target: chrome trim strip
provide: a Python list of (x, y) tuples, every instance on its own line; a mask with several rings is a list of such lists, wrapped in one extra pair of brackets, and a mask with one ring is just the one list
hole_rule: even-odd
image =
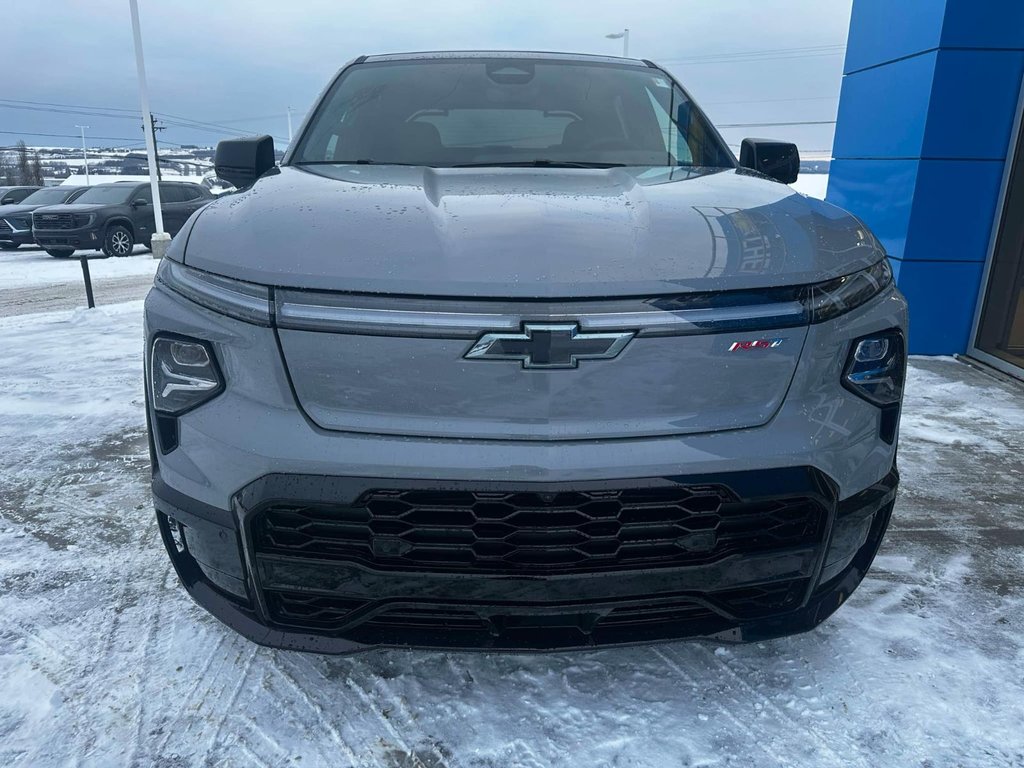
[(483, 313), (388, 309), (305, 303), (279, 298), (276, 308), (276, 323), (279, 328), (360, 335), (476, 339), (483, 333), (520, 330), (530, 324), (569, 322), (577, 324), (583, 332), (628, 330), (642, 336), (693, 335), (745, 330), (752, 331), (799, 326), (809, 323), (805, 307), (797, 301), (768, 304), (676, 310), (631, 312), (559, 311), (553, 312)]

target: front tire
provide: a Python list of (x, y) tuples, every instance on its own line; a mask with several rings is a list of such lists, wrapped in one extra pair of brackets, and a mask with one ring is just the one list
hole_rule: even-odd
[(46, 253), (55, 258), (68, 258), (74, 253), (74, 249), (70, 248), (45, 248)]
[(127, 228), (121, 225), (113, 225), (107, 229), (102, 248), (103, 253), (108, 257), (121, 257), (131, 255), (134, 245), (134, 238), (131, 231)]

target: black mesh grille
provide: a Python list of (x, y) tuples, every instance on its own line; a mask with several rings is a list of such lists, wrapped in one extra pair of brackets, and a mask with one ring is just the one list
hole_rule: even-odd
[(670, 486), (609, 491), (501, 492), (418, 490), (377, 490), (364, 494), (353, 507), (319, 504), (271, 504), (255, 516), (253, 531), (257, 553), (361, 562), (385, 569), (503, 572), (579, 572), (706, 563), (731, 555), (756, 553), (819, 543), (825, 522), (823, 509), (807, 497), (742, 503), (723, 486)]
[(50, 230), (71, 229), (75, 227), (74, 215), (71, 213), (49, 213), (45, 214), (34, 214), (33, 219), (33, 226), (40, 229)]
[(302, 630), (341, 635), (354, 641), (372, 644), (410, 644), (450, 647), (553, 648), (612, 643), (635, 643), (674, 637), (706, 635), (721, 631), (734, 623), (720, 613), (722, 609), (742, 619), (775, 614), (798, 607), (807, 586), (807, 580), (792, 580), (759, 587), (708, 593), (705, 600), (686, 596), (591, 608), (581, 604), (561, 611), (532, 613), (498, 607), (484, 609), (463, 605), (405, 603), (393, 606), (371, 604), (338, 596), (272, 590), (266, 592), (268, 608), (276, 624)]

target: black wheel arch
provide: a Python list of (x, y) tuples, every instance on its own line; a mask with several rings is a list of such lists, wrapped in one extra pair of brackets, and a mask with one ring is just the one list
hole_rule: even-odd
[(103, 238), (105, 239), (111, 227), (118, 225), (124, 226), (131, 234), (134, 242), (138, 242), (138, 240), (135, 226), (131, 219), (123, 216), (113, 216), (104, 223), (103, 228)]

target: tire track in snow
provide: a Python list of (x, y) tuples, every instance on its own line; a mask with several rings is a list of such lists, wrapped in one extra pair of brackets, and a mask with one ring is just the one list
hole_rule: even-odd
[[(406, 725), (411, 729), (420, 730), (404, 697), (390, 690), (387, 681), (372, 671), (362, 659), (356, 661), (366, 674), (360, 675), (360, 679), (372, 678), (374, 682), (374, 689), (372, 693), (354, 682), (352, 675), (346, 675), (346, 685), (357, 694), (372, 711), (381, 713), (380, 721), (413, 762), (411, 768), (428, 768), (419, 755), (420, 747), (415, 748), (411, 747), (396, 727), (391, 716), (384, 716), (385, 706), (379, 706), (373, 696), (380, 696), (391, 713), (399, 712)], [(424, 738), (420, 741), (436, 759), (429, 768), (442, 768), (448, 765), (447, 760), (432, 739)], [(321, 671), (320, 676), (327, 680)]]
[(234, 715), (234, 707), (240, 693), (247, 683), (253, 663), (260, 649), (254, 645), (250, 650), (247, 658), (239, 671), (237, 682), (226, 702), (223, 702), (221, 711), (217, 716), (214, 729), (206, 749), (204, 764), (211, 764), (211, 757), (220, 739), (225, 722)]
[[(748, 745), (759, 750), (779, 766), (796, 766), (808, 764), (809, 754), (790, 754), (788, 749), (784, 755), (769, 745), (770, 739), (766, 737), (764, 729), (757, 729), (742, 720), (738, 713), (745, 707), (736, 696), (730, 694), (731, 704), (727, 706), (718, 701), (713, 702), (717, 712), (733, 723), (736, 727), (748, 737)], [(653, 653), (671, 669), (681, 676), (690, 686), (696, 689), (706, 686), (706, 682), (699, 681), (697, 676), (684, 667), (686, 661), (682, 659), (679, 651), (666, 647), (651, 646)], [(753, 708), (755, 699), (764, 698), (754, 690), (754, 698), (748, 699), (745, 706)], [(837, 760), (836, 766), (846, 766), (841, 760)], [(704, 671), (716, 671), (705, 666)], [(712, 679), (705, 675), (703, 680)], [(723, 689), (722, 694), (727, 694)]]
[(326, 731), (335, 745), (347, 754), (352, 761), (352, 766), (359, 766), (364, 764), (350, 744), (348, 744), (331, 720), (326, 716), (322, 705), (311, 696), (287, 668), (295, 669), (294, 662), (284, 656), (285, 652), (279, 652), (272, 655), (273, 663), (271, 668), (290, 686), (297, 696), (297, 700), (302, 702), (315, 717), (319, 723)]

